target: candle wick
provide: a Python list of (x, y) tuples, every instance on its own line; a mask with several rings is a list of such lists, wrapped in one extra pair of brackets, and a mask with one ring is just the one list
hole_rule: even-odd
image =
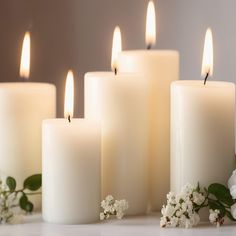
[(68, 121), (71, 122), (71, 118), (69, 114), (68, 119)]
[(151, 43), (147, 45), (147, 50), (150, 50), (152, 45), (151, 44)]
[(117, 74), (117, 68), (114, 68), (114, 72), (116, 76)]
[(209, 72), (207, 72), (207, 73), (204, 80), (204, 86), (206, 83), (207, 79), (209, 75)]

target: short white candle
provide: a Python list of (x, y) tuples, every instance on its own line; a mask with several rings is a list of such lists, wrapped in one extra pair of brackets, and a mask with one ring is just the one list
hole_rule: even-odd
[[(110, 72), (94, 72), (86, 73), (85, 78), (85, 117), (94, 120), (100, 120), (102, 127), (102, 195), (104, 198), (107, 194), (111, 194), (117, 199), (127, 199), (130, 207), (126, 213), (132, 215), (145, 213), (147, 208), (147, 195), (148, 187), (147, 183), (148, 131), (148, 119), (146, 115), (148, 111), (147, 83), (144, 77), (140, 75), (130, 74), (123, 74), (118, 71), (117, 74)], [(113, 54), (113, 61), (112, 66), (117, 61)], [(114, 65), (112, 70), (117, 70)]]
[[(73, 119), (72, 108), (67, 109), (65, 105), (65, 117), (68, 119), (58, 119), (44, 120), (43, 125), (43, 180), (42, 184), (43, 198), (43, 219), (48, 222), (68, 224), (90, 223), (99, 220), (100, 205), (101, 199), (101, 179), (100, 152), (101, 146), (100, 127), (97, 122), (83, 119)], [(73, 75), (69, 71), (67, 79), (68, 83), (73, 82)], [(70, 95), (66, 98), (70, 100), (68, 106), (73, 106), (73, 99)]]
[[(226, 82), (206, 81), (205, 86), (203, 81), (177, 81), (172, 83), (171, 90), (171, 190), (177, 192), (187, 183), (195, 185), (199, 182), (202, 187), (208, 187), (209, 184), (216, 182), (226, 184), (234, 167), (235, 160), (234, 151), (234, 128), (235, 106), (235, 84)], [(210, 31), (208, 31), (206, 39), (202, 73), (205, 77), (212, 75), (213, 69), (213, 57), (211, 35)]]
[[(178, 52), (171, 50), (133, 50), (131, 51), (125, 51), (121, 52), (118, 58), (118, 64), (120, 72), (127, 73), (127, 72), (143, 74), (148, 83), (149, 107), (149, 112), (146, 114), (149, 118), (149, 182), (150, 186), (149, 191), (150, 198), (149, 198), (151, 210), (160, 210), (166, 199), (166, 194), (170, 189), (170, 107), (170, 85), (172, 81), (178, 80), (179, 76), (179, 56)], [(153, 2), (150, 2), (148, 8), (147, 16), (146, 39), (147, 47), (150, 49), (153, 44), (155, 44), (156, 38), (155, 11)]]
[[(4, 83), (0, 83), (0, 164), (0, 171), (5, 175), (14, 177), (17, 181), (18, 188), (21, 188), (25, 178), (33, 174), (41, 173), (41, 158), (42, 154), (41, 147), (41, 130), (42, 120), (48, 118), (54, 118), (56, 114), (56, 89), (54, 85), (45, 83), (38, 83), (28, 82), (28, 78), (30, 73), (30, 37), (29, 33), (26, 33), (23, 43), (20, 71), (20, 76), (26, 80), (25, 82)], [(33, 199), (35, 210), (41, 206), (41, 196), (35, 196), (34, 201)]]

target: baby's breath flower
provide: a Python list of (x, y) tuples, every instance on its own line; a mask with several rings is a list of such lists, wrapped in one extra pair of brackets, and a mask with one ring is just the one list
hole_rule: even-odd
[(221, 226), (224, 222), (224, 218), (222, 216), (221, 218), (220, 211), (217, 209), (213, 210), (211, 209), (210, 209), (209, 213), (210, 211), (209, 219), (211, 223), (216, 225), (217, 227)]
[(193, 194), (193, 202), (198, 205), (201, 205), (205, 200), (205, 196), (201, 193), (194, 191)]
[(192, 185), (188, 184), (187, 183), (182, 189), (180, 193), (176, 194), (172, 192), (170, 192), (167, 196), (167, 204), (163, 206), (161, 211), (162, 215), (160, 222), (160, 226), (163, 227), (182, 227), (189, 228), (194, 226), (198, 224), (200, 220), (200, 218), (198, 214), (195, 209), (195, 204), (197, 205), (201, 204), (205, 201), (205, 197), (204, 196), (200, 191), (201, 190), (196, 190)]
[(115, 200), (113, 196), (112, 195), (108, 195), (101, 203), (101, 207), (103, 208), (103, 212), (100, 213), (100, 220), (104, 220), (109, 218), (110, 215), (113, 215), (117, 217), (117, 219), (122, 219), (124, 215), (124, 211), (128, 209), (129, 206), (127, 201), (125, 199), (119, 200)]
[(105, 215), (102, 211), (100, 214), (100, 220), (104, 220), (105, 219)]

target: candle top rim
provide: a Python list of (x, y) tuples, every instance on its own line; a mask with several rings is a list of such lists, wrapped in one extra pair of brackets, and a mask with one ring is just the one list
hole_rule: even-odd
[(71, 122), (67, 122), (69, 121), (65, 118), (51, 118), (49, 119), (44, 119), (43, 121), (43, 125), (52, 125), (59, 126), (64, 125), (68, 126), (81, 124), (81, 123), (85, 124), (87, 123), (89, 125), (99, 125), (100, 123), (98, 121), (90, 119), (84, 118), (72, 118)]
[(185, 87), (200, 88), (214, 88), (231, 87), (235, 87), (235, 84), (231, 82), (225, 81), (207, 81), (206, 85), (204, 85), (204, 81), (202, 80), (179, 80), (177, 81), (173, 81), (171, 84), (171, 86)]
[(113, 78), (126, 77), (130, 78), (135, 77), (139, 76), (137, 77), (143, 76), (142, 73), (122, 73), (124, 72), (120, 73), (118, 72), (117, 76), (116, 74), (115, 76), (114, 72), (104, 71), (92, 71), (94, 72), (89, 72), (85, 73), (85, 78), (91, 78), (96, 77), (94, 78), (100, 77), (106, 79)]
[(38, 88), (36, 89), (51, 88), (55, 88), (57, 87), (53, 84), (51, 83), (35, 82), (31, 82), (27, 81), (25, 82), (0, 82), (0, 89), (18, 89), (22, 88), (27, 89)]
[(155, 55), (162, 56), (175, 55), (179, 56), (179, 51), (175, 50), (156, 49), (149, 50), (141, 49), (136, 49), (132, 50), (123, 50), (123, 51), (119, 53), (119, 55), (132, 54), (138, 54), (136, 53), (142, 54)]

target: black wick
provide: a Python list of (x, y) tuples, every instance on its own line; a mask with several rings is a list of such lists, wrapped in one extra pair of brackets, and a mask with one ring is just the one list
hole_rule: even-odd
[(147, 50), (150, 50), (152, 45), (150, 44), (147, 45)]
[(114, 71), (115, 75), (117, 75), (117, 68), (115, 66)]
[(69, 114), (68, 119), (68, 121), (71, 122), (71, 118)]
[(206, 83), (207, 79), (209, 75), (209, 72), (207, 72), (207, 73), (204, 80), (204, 86)]

